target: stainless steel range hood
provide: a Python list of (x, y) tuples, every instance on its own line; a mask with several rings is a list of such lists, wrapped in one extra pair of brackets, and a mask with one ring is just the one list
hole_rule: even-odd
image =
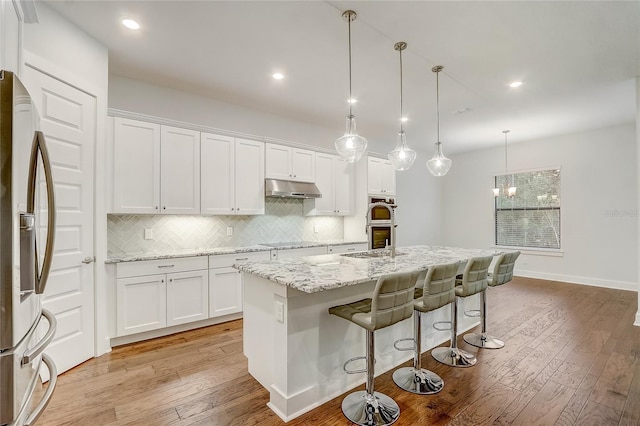
[(265, 179), (265, 195), (268, 197), (295, 198), (301, 199), (318, 198), (323, 197), (315, 183), (289, 181), (273, 179)]

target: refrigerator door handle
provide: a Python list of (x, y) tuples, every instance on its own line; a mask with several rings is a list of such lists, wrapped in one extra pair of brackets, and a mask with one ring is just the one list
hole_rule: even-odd
[(57, 322), (54, 315), (49, 311), (45, 309), (42, 309), (42, 315), (46, 318), (49, 323), (49, 328), (46, 333), (44, 337), (33, 347), (24, 353), (22, 357), (21, 364), (24, 365), (31, 363), (39, 354), (41, 354), (53, 339), (56, 331), (57, 326)]
[(54, 241), (56, 217), (55, 216), (55, 204), (54, 185), (50, 157), (46, 145), (44, 135), (41, 131), (35, 131), (30, 160), (27, 200), (27, 212), (35, 215), (35, 203), (36, 191), (38, 183), (36, 181), (38, 151), (40, 153), (44, 170), (47, 196), (47, 234), (42, 264), (42, 268), (40, 271), (36, 247), (35, 266), (35, 273), (36, 279), (35, 292), (40, 295), (44, 292), (49, 275), (53, 256)]
[(48, 367), (50, 377), (48, 386), (41, 400), (35, 408), (33, 412), (29, 414), (29, 415), (25, 421), (24, 426), (32, 426), (38, 419), (48, 404), (54, 392), (57, 382), (57, 370), (54, 362), (48, 355), (44, 354), (42, 356), (42, 361)]

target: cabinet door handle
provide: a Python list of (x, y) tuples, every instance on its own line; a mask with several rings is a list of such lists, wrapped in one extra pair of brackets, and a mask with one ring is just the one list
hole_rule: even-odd
[(166, 210), (166, 206), (163, 206), (163, 210)]
[(166, 281), (163, 279), (161, 279), (161, 283), (164, 283)]
[(355, 251), (355, 248), (348, 248), (347, 251)]
[(85, 257), (81, 262), (84, 264), (89, 264), (95, 262), (96, 258), (94, 257)]
[(160, 207), (156, 206), (154, 208), (155, 210), (159, 210), (157, 209)]
[(158, 265), (158, 268), (171, 268), (175, 266), (174, 264), (169, 264), (171, 265)]
[(231, 207), (231, 211), (234, 211), (236, 209), (232, 208)]
[(238, 261), (242, 261), (250, 259), (247, 257), (243, 257), (245, 258), (237, 258), (234, 260)]
[(172, 281), (173, 283), (173, 279), (169, 279), (170, 284)]

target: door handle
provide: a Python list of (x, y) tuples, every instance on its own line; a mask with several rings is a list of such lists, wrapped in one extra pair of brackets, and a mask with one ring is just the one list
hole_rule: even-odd
[(46, 145), (44, 135), (41, 131), (36, 131), (33, 140), (29, 168), (29, 173), (27, 191), (27, 212), (35, 215), (35, 209), (37, 160), (38, 152), (40, 152), (45, 176), (47, 197), (47, 212), (48, 216), (47, 225), (47, 234), (41, 270), (39, 270), (39, 265), (37, 251), (35, 258), (36, 294), (42, 294), (44, 292), (49, 275), (53, 258), (54, 240), (56, 220), (56, 212), (53, 177), (50, 158)]
[(85, 257), (82, 261), (83, 264), (89, 264), (95, 262), (96, 259), (95, 256), (93, 257)]

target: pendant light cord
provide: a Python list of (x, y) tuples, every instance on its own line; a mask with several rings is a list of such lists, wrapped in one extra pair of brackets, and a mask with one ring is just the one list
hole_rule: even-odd
[(441, 71), (437, 71), (436, 74), (436, 106), (437, 126), (437, 143), (440, 143), (440, 139), (439, 134), (440, 133), (439, 126), (439, 72)]
[(507, 164), (507, 133), (508, 132), (504, 131), (505, 137), (505, 173), (506, 173), (508, 169)]
[(352, 105), (353, 101), (352, 94), (352, 71), (351, 58), (352, 54), (351, 49), (351, 22), (352, 18), (350, 15), (347, 20), (348, 22), (348, 42), (349, 64), (349, 116), (353, 115), (352, 114)]
[(401, 115), (400, 120), (400, 131), (403, 132), (403, 117), (404, 119), (403, 112), (403, 72), (402, 53), (402, 49), (399, 49), (400, 61), (400, 111)]

